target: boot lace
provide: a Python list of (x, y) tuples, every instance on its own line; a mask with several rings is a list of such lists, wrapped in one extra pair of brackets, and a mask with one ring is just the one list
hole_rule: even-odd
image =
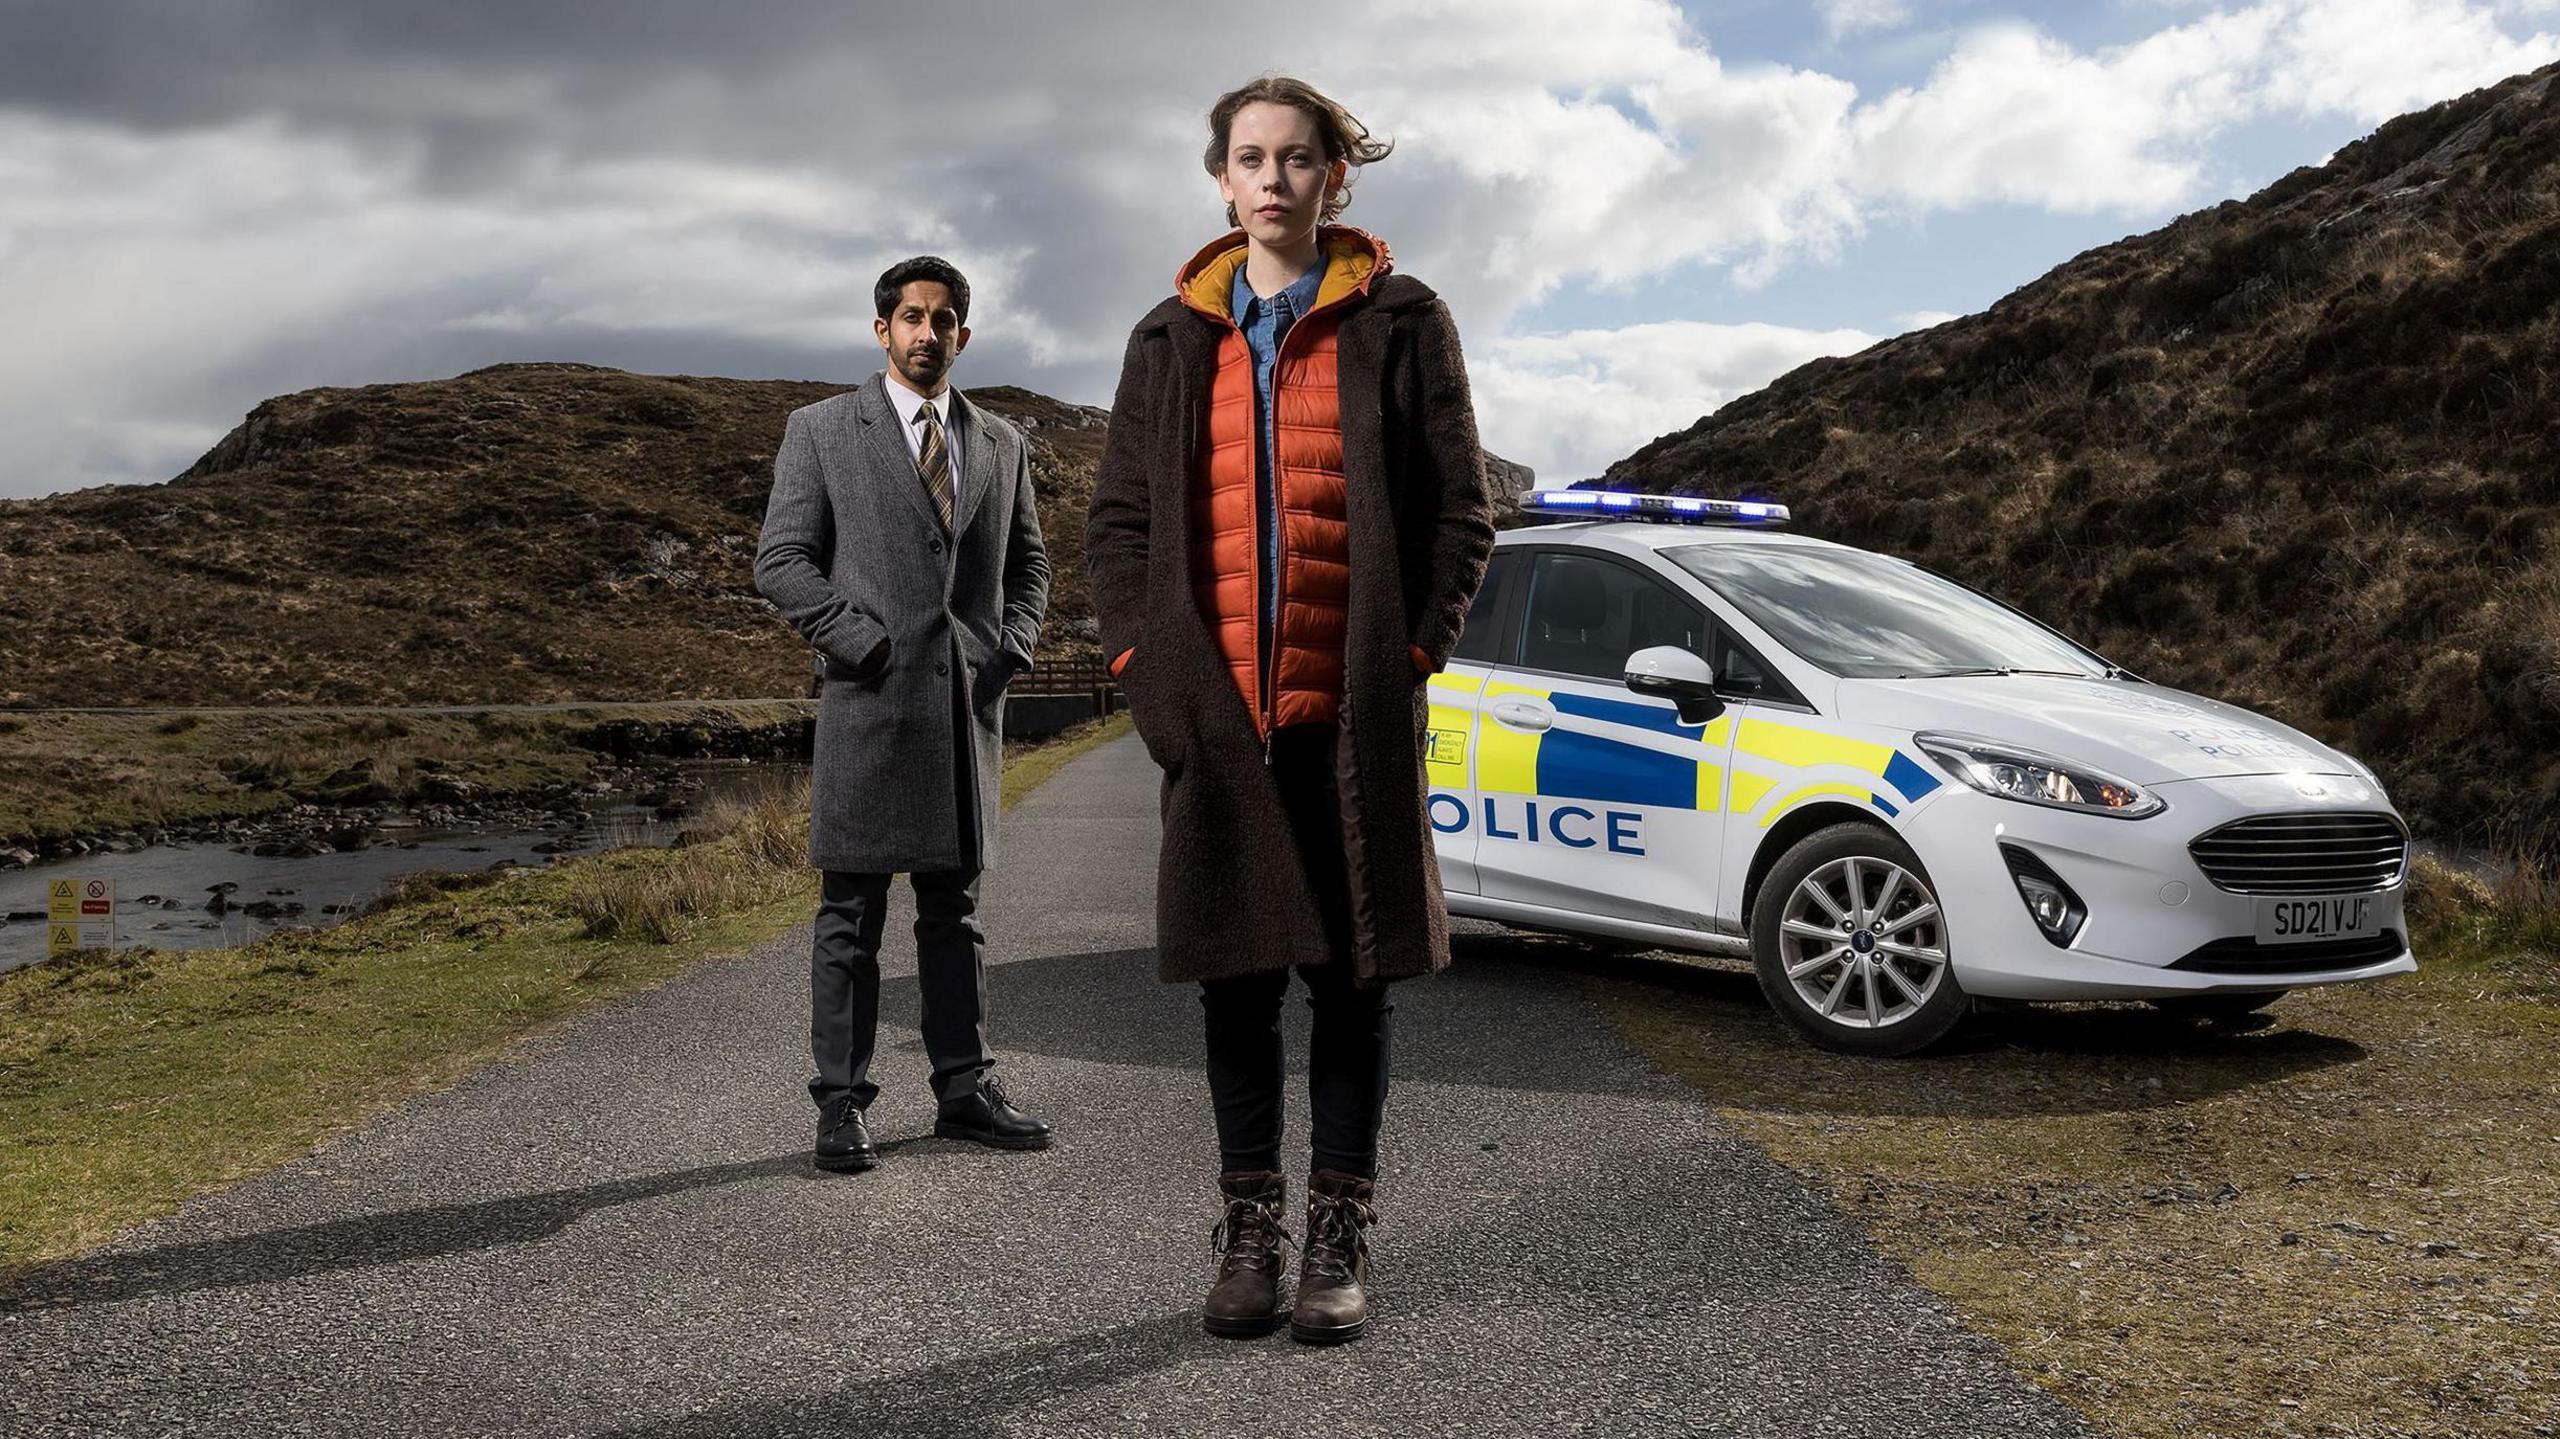
[(1230, 1199), (1221, 1220), (1213, 1228), (1210, 1235), (1212, 1254), (1220, 1260), (1220, 1276), (1242, 1269), (1278, 1271), (1283, 1244), (1294, 1247), (1295, 1240), (1280, 1222), (1277, 1204), (1257, 1199)]
[(1354, 1277), (1358, 1261), (1366, 1256), (1365, 1230), (1376, 1220), (1373, 1205), (1356, 1198), (1316, 1196), (1309, 1206), (1308, 1237), (1305, 1255), (1307, 1274), (1347, 1283)]

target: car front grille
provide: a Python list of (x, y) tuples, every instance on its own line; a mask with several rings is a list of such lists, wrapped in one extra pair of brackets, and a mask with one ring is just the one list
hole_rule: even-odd
[(2174, 970), (2249, 975), (2304, 973), (2357, 968), (2397, 958), (2407, 946), (2398, 931), (2385, 930), (2374, 935), (2355, 939), (2282, 944), (2262, 944), (2250, 937), (2220, 939), (2201, 946), (2167, 967)]
[(2407, 857), (2407, 835), (2389, 815), (2369, 813), (2259, 815), (2226, 824), (2191, 841), (2188, 849), (2200, 868), (2217, 887), (2234, 893), (2272, 895), (2345, 894), (2385, 890), (2401, 880)]

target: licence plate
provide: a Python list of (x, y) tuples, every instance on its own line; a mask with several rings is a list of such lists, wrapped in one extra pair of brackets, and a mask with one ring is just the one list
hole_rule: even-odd
[(2256, 938), (2261, 945), (2335, 941), (2371, 937), (2387, 926), (2383, 894), (2365, 894), (2348, 896), (2259, 897), (2255, 901)]

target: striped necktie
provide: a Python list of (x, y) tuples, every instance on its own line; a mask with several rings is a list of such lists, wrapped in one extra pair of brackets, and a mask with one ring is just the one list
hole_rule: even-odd
[(923, 428), (918, 450), (918, 468), (944, 529), (949, 532), (954, 522), (954, 497), (949, 470), (949, 459), (941, 423), (934, 407), (929, 403), (919, 407), (917, 421)]

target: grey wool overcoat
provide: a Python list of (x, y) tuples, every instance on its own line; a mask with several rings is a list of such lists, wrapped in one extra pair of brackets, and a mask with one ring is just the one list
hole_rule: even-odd
[[(1015, 673), (1029, 669), (1046, 606), (1049, 574), (1024, 439), (1014, 427), (953, 391), (949, 414), (962, 465), (952, 530), (946, 534), (904, 440), (881, 373), (858, 388), (792, 412), (787, 421), (754, 569), (757, 587), (823, 656), (824, 676), (813, 761), (810, 862), (823, 870), (891, 873), (987, 867), (995, 861), (1004, 689)], [(863, 666), (884, 634), (891, 641), (885, 663)]]
[[(1163, 773), (1157, 924), (1160, 977), (1177, 983), (1328, 960), (1327, 940), (1257, 728), (1197, 607), (1192, 576), (1193, 507), (1220, 328), (1173, 298), (1148, 313), (1129, 338), (1086, 529), (1093, 597), (1106, 657), (1131, 651), (1120, 678), (1136, 728)], [(1447, 920), (1428, 820), (1423, 740), (1429, 708), (1416, 648), (1436, 670), (1456, 644), (1494, 543), (1490, 495), (1457, 333), (1446, 306), (1420, 281), (1390, 272), (1341, 318), (1336, 344), (1350, 556), (1336, 789), (1349, 873), (1355, 979), (1365, 984), (1432, 973), (1448, 964)]]

